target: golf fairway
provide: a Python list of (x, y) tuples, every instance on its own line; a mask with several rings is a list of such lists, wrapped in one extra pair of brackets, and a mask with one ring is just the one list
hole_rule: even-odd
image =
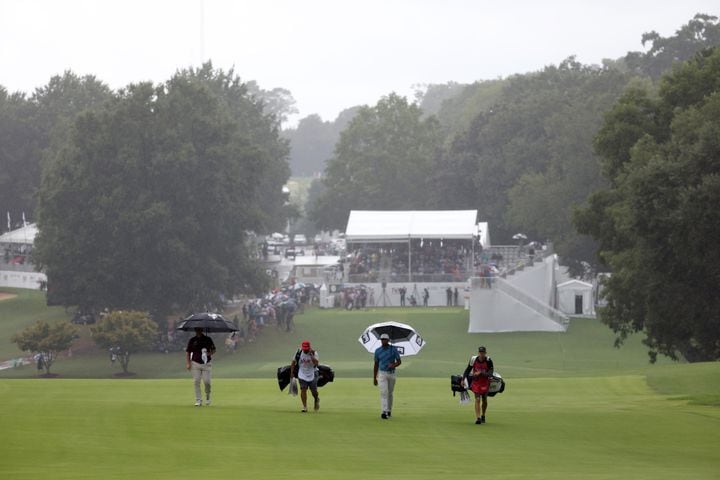
[[(4, 380), (0, 383), (0, 401), (4, 409), (0, 422), (5, 441), (0, 459), (0, 478), (25, 479), (121, 479), (134, 478), (159, 479), (303, 478), (322, 479), (441, 478), (486, 474), (494, 478), (693, 479), (720, 478), (720, 409), (661, 394), (650, 388), (644, 375), (509, 379), (506, 392), (490, 399), (487, 424), (475, 426), (472, 405), (461, 406), (449, 390), (449, 379), (407, 378), (399, 375), (392, 420), (379, 419), (379, 394), (369, 378), (341, 378), (321, 389), (321, 412), (301, 414), (299, 398), (279, 392), (273, 379), (215, 379), (212, 407), (194, 407), (191, 379), (133, 380), (72, 379)], [(685, 372), (698, 369), (699, 375), (718, 380), (718, 364), (684, 365)]]

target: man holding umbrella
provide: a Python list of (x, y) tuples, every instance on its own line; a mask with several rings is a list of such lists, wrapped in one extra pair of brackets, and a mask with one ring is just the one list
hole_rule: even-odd
[(206, 312), (194, 314), (181, 322), (177, 329), (181, 331), (195, 331), (195, 336), (189, 339), (186, 349), (186, 368), (191, 371), (195, 385), (196, 406), (202, 406), (200, 383), (201, 379), (205, 385), (206, 405), (210, 405), (211, 379), (211, 361), (216, 349), (212, 339), (204, 334), (211, 332), (219, 333), (224, 332), (235, 332), (239, 330), (219, 314)]
[(195, 395), (196, 401), (195, 406), (202, 406), (201, 387), (201, 379), (204, 384), (206, 397), (206, 405), (210, 406), (211, 402), (210, 396), (211, 392), (211, 376), (212, 366), (211, 361), (216, 349), (213, 340), (208, 336), (203, 333), (203, 328), (195, 328), (195, 336), (189, 339), (186, 349), (186, 368), (191, 371), (194, 382)]
[(376, 349), (374, 353), (374, 377), (373, 384), (380, 387), (381, 405), (382, 410), (381, 419), (387, 419), (391, 417), (394, 387), (396, 382), (395, 369), (402, 364), (398, 349), (394, 346), (390, 345), (390, 336), (386, 333), (380, 334), (381, 346)]

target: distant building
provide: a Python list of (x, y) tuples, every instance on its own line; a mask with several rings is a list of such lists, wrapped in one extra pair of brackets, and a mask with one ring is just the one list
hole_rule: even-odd
[(0, 236), (0, 286), (17, 288), (36, 289), (45, 288), (48, 279), (44, 273), (36, 271), (33, 261), (33, 244), (38, 231), (36, 224), (29, 224), (21, 228), (7, 232)]

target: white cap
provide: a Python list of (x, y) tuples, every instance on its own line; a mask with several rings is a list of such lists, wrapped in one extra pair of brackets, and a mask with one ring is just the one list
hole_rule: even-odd
[(390, 338), (389, 334), (385, 333), (384, 333), (382, 334), (381, 334), (380, 338), (381, 340), (384, 339), (390, 340)]

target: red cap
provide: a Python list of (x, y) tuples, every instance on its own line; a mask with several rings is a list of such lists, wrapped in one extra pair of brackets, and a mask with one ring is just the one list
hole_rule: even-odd
[(301, 349), (305, 351), (311, 350), (310, 349), (311, 345), (309, 341), (303, 341), (301, 345)]

